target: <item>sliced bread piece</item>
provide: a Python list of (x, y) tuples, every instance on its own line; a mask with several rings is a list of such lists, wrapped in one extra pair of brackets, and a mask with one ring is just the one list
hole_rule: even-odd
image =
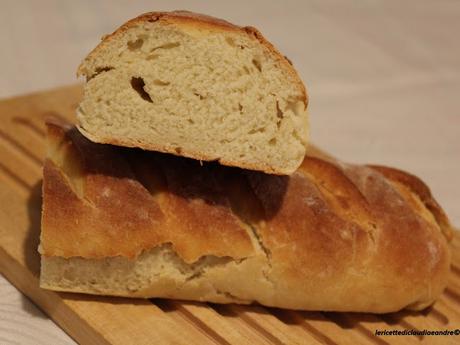
[(291, 174), (299, 167), (305, 154), (308, 136), (307, 97), (304, 85), (289, 60), (278, 52), (257, 30), (251, 27), (240, 27), (212, 17), (182, 11), (147, 13), (127, 22), (101, 42), (84, 60), (77, 73), (87, 77), (83, 99), (78, 110), (79, 130), (92, 141), (164, 152), (206, 161), (217, 160), (222, 164), (277, 174)]

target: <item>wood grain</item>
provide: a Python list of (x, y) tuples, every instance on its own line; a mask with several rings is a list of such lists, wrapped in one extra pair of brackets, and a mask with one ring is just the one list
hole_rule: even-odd
[[(40, 227), (41, 193), (41, 164), (44, 154), (44, 118), (50, 114), (72, 120), (73, 111), (81, 94), (81, 86), (72, 86), (48, 92), (20, 97), (0, 102), (0, 187), (0, 270), (3, 275), (32, 300), (78, 342), (84, 344), (301, 344), (370, 344), (455, 343), (456, 337), (374, 337), (375, 329), (456, 329), (460, 324), (460, 237), (457, 233), (453, 242), (454, 256), (454, 265), (448, 289), (433, 307), (421, 313), (403, 312), (381, 316), (365, 314), (301, 312), (256, 306), (218, 305), (168, 300), (138, 300), (59, 293), (43, 290), (38, 287), (39, 257), (37, 250)], [(0, 343), (20, 343), (22, 338), (33, 337), (37, 326), (30, 326), (20, 330), (9, 332), (11, 339), (0, 339)], [(61, 333), (42, 336), (44, 343), (66, 343)]]

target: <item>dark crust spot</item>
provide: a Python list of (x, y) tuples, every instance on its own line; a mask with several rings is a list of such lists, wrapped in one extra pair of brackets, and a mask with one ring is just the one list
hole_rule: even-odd
[(285, 55), (284, 56), (284, 57), (287, 61), (289, 64), (293, 66), (293, 64), (291, 60)]

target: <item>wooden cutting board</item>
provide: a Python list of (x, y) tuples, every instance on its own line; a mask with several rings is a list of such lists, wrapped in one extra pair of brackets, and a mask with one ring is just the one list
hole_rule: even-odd
[(344, 313), (301, 312), (256, 306), (221, 305), (163, 300), (135, 300), (123, 298), (109, 298), (66, 293), (58, 293), (40, 289), (38, 285), (39, 267), (39, 256), (37, 252), (40, 228), (41, 196), (41, 166), (44, 155), (45, 137), (44, 118), (51, 115), (73, 120), (74, 110), (81, 96), (81, 87), (77, 85), (1, 101), (0, 110), (0, 271), (7, 279), (32, 300), (72, 337), (81, 344), (118, 344), (122, 345), (163, 344), (329, 344), (405, 344), (420, 343), (435, 344), (460, 343), (460, 336), (417, 337), (409, 336), (397, 336), (375, 337), (375, 330), (391, 330), (416, 329), (440, 330), (460, 328), (460, 236), (458, 232), (453, 241), (453, 266), (448, 288), (437, 303), (429, 309), (419, 313), (405, 312), (382, 315)]

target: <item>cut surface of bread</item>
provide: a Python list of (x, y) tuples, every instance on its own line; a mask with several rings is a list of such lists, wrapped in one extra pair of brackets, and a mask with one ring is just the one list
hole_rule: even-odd
[(92, 143), (71, 126), (51, 121), (48, 125), (48, 151), (44, 169), (42, 226), (40, 250), (42, 259), (40, 285), (47, 289), (144, 298), (157, 297), (228, 303), (258, 303), (268, 306), (308, 310), (368, 312), (383, 313), (407, 308), (419, 310), (434, 302), (446, 285), (450, 262), (448, 242), (452, 232), (447, 218), (426, 187), (418, 178), (398, 170), (384, 167), (351, 165), (307, 155), (299, 169), (290, 176), (277, 176), (207, 163), (202, 166), (195, 160), (159, 153)]
[(278, 174), (291, 174), (300, 165), (305, 154), (308, 140), (307, 97), (304, 85), (289, 60), (282, 55), (253, 27), (240, 27), (218, 19), (188, 12), (155, 12), (142, 15), (126, 23), (102, 41), (83, 61), (77, 72), (87, 78), (83, 99), (78, 109), (79, 130), (92, 141), (164, 152), (206, 161), (218, 160), (221, 164)]

